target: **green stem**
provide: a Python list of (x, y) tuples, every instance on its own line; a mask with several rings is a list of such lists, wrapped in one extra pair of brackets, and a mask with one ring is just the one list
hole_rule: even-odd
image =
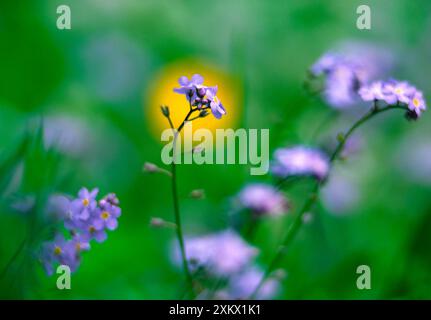
[(185, 124), (196, 109), (190, 109), (184, 120), (176, 131), (171, 120), (169, 116), (167, 116), (171, 128), (174, 132), (173, 151), (173, 159), (171, 167), (172, 189), (172, 193), (174, 212), (176, 226), (176, 233), (179, 244), (182, 260), (183, 267), (186, 277), (187, 282), (193, 297), (195, 296), (193, 282), (193, 278), (188, 265), (185, 246), (182, 227), (180, 211), (179, 204), (177, 184), (176, 163), (176, 148), (177, 138)]
[(8, 272), (13, 263), (18, 257), (23, 250), (27, 242), (27, 238), (25, 238), (17, 249), (14, 254), (9, 261), (0, 274), (0, 279), (2, 279)]
[[(310, 210), (317, 201), (320, 188), (325, 182), (325, 180), (320, 181), (316, 181), (308, 198), (290, 226), (285, 235), (284, 239), (278, 249), (274, 257), (271, 261), (263, 276), (250, 298), (251, 299), (255, 298), (257, 294), (268, 277), (283, 257), (287, 248), (293, 240), (302, 225), (302, 219), (304, 214)], [(399, 105), (390, 105), (380, 109), (374, 108), (356, 122), (353, 125), (344, 135), (340, 140), (336, 148), (330, 158), (330, 163), (334, 162), (342, 151), (348, 139), (353, 133), (358, 128), (374, 116), (380, 113), (393, 109), (397, 109), (408, 110), (404, 107)]]

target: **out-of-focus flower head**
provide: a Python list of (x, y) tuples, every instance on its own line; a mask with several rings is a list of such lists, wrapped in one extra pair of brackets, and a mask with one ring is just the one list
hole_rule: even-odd
[(185, 95), (190, 104), (200, 109), (205, 108), (209, 108), (214, 116), (215, 118), (219, 119), (226, 114), (226, 110), (216, 95), (218, 90), (218, 86), (211, 87), (203, 85), (204, 79), (200, 74), (194, 74), (190, 80), (185, 76), (180, 77), (178, 81), (180, 88), (174, 88), (174, 92)]
[(400, 104), (406, 105), (409, 111), (408, 116), (415, 119), (420, 117), (421, 113), (426, 110), (426, 103), (422, 92), (412, 85), (405, 81), (391, 80), (387, 81), (380, 81), (374, 82), (369, 85), (363, 87), (359, 90), (359, 94), (364, 101), (381, 101), (389, 105)]
[[(196, 270), (201, 267), (208, 273), (217, 277), (228, 277), (232, 274), (236, 273), (246, 267), (257, 254), (258, 250), (245, 242), (238, 234), (231, 230), (227, 230), (221, 232), (197, 237), (185, 238), (186, 256), (192, 270)], [(179, 264), (181, 258), (177, 244), (174, 248), (174, 261)]]
[(361, 198), (361, 194), (359, 186), (356, 180), (349, 176), (335, 170), (331, 175), (327, 182), (323, 187), (321, 191), (322, 202), (329, 212), (338, 215), (345, 215), (353, 211), (357, 206)]
[(324, 83), (323, 94), (328, 104), (338, 109), (343, 109), (354, 105), (358, 102), (357, 91), (364, 84), (378, 77), (384, 76), (387, 71), (393, 66), (393, 57), (385, 50), (369, 44), (363, 43), (348, 42), (338, 46), (336, 49), (321, 56), (310, 68), (310, 73), (312, 77), (324, 76)]
[(330, 167), (329, 163), (329, 159), (326, 154), (317, 149), (301, 146), (297, 146), (289, 148), (280, 148), (275, 151), (274, 155), (274, 159), (271, 170), (274, 175), (282, 178), (286, 178), (290, 176), (313, 176), (320, 180), (324, 179), (327, 175)]
[[(246, 299), (250, 297), (255, 291), (263, 277), (264, 274), (263, 271), (258, 268), (253, 266), (242, 272), (234, 275), (229, 279), (228, 287), (226, 291), (228, 299)], [(278, 280), (274, 278), (268, 278), (262, 285), (257, 293), (256, 299), (270, 299), (277, 295), (280, 289), (280, 284)]]
[(284, 195), (275, 188), (269, 185), (256, 183), (258, 184), (251, 184), (247, 186), (239, 193), (238, 197), (241, 207), (246, 208), (250, 210), (258, 216), (267, 215), (271, 216), (275, 216), (280, 215), (286, 212), (288, 208), (288, 203)]

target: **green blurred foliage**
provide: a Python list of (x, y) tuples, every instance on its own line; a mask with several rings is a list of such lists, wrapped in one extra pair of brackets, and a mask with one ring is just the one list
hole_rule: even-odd
[[(141, 172), (144, 161), (159, 163), (161, 145), (149, 132), (144, 109), (160, 107), (141, 104), (155, 75), (164, 65), (187, 58), (202, 60), (216, 65), (241, 80), (244, 90), (243, 127), (270, 128), (271, 151), (280, 146), (302, 143), (321, 144), (321, 140), (311, 138), (315, 129), (330, 111), (324, 103), (307, 95), (302, 87), (307, 68), (321, 54), (343, 40), (358, 40), (378, 44), (391, 50), (400, 61), (392, 76), (408, 79), (430, 96), (429, 59), (431, 48), (429, 40), (431, 2), (402, 0), (366, 1), (372, 7), (372, 31), (356, 30), (356, 8), (364, 1), (186, 1), (140, 0), (68, 1), (72, 11), (72, 30), (64, 31), (56, 29), (58, 0), (4, 1), (0, 4), (0, 206), (0, 271), (40, 221), (46, 196), (53, 192), (73, 195), (83, 186), (100, 188), (102, 194), (117, 192), (123, 212), (118, 230), (110, 233), (106, 243), (93, 245), (72, 280), (72, 291), (56, 290), (56, 279), (45, 275), (33, 251), (27, 247), (0, 282), (1, 298), (67, 299), (166, 299), (179, 297), (184, 276), (171, 262), (170, 249), (175, 233), (169, 229), (151, 229), (148, 224), (151, 217), (173, 220), (169, 178), (163, 175), (149, 175)], [(408, 136), (413, 147), (418, 138), (430, 138), (430, 117), (427, 113), (416, 123), (408, 123), (397, 112), (381, 116), (362, 130), (365, 145), (358, 158), (337, 163), (337, 169), (351, 170), (361, 185), (362, 199), (349, 214), (335, 215), (323, 205), (318, 205), (312, 222), (303, 228), (282, 263), (288, 274), (278, 298), (345, 299), (416, 299), (431, 298), (431, 267), (430, 240), (431, 218), (430, 184), (417, 182), (396, 168), (400, 143)], [(231, 198), (249, 181), (270, 181), (270, 177), (252, 177), (245, 166), (185, 165), (178, 168), (181, 207), (186, 234), (200, 234), (228, 227)], [(260, 225), (253, 243), (262, 250), (258, 260), (263, 267), (268, 262), (292, 217), (266, 221)], [(59, 125), (59, 132), (77, 138), (64, 149), (46, 145), (42, 135), (50, 130), (50, 121), (65, 118), (78, 125)], [(25, 214), (14, 213), (9, 206), (14, 196), (36, 195), (36, 207)], [(372, 269), (372, 291), (356, 289), (356, 266), (367, 263)], [(305, 181), (288, 192), (294, 207), (300, 206), (310, 185)], [(354, 118), (336, 115), (323, 131), (344, 130)], [(191, 200), (187, 195), (195, 188), (205, 189), (206, 199)]]

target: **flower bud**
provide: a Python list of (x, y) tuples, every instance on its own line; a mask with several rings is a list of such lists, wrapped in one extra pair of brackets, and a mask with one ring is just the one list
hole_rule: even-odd
[(197, 93), (198, 97), (203, 98), (205, 96), (206, 92), (205, 88), (199, 88), (198, 90), (197, 88)]
[(157, 217), (152, 217), (150, 221), (150, 226), (160, 228), (160, 227), (164, 227), (165, 223), (166, 222), (162, 219)]
[(190, 194), (190, 197), (196, 199), (203, 199), (205, 197), (205, 193), (203, 189), (194, 189), (196, 190), (192, 190)]
[(143, 167), (143, 171), (145, 172), (152, 173), (157, 172), (159, 168), (154, 164), (149, 162), (145, 162)]
[(208, 110), (201, 110), (199, 114), (199, 118), (200, 116), (202, 118), (208, 116), (206, 115), (210, 115), (209, 114)]
[(170, 113), (169, 108), (168, 106), (163, 106), (165, 105), (161, 106), (161, 109), (162, 113), (165, 117), (169, 117)]

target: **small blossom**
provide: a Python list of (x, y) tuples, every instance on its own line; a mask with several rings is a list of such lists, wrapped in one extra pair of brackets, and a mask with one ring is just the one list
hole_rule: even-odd
[(52, 242), (46, 242), (42, 247), (42, 251), (41, 260), (45, 270), (49, 276), (54, 273), (54, 267), (57, 265), (67, 265), (73, 273), (76, 270), (80, 262), (79, 257), (76, 253), (76, 248), (71, 240), (66, 240), (63, 235), (58, 234)]
[(74, 218), (80, 219), (82, 220), (86, 220), (90, 217), (91, 211), (95, 209), (97, 205), (96, 197), (98, 193), (98, 188), (94, 189), (90, 192), (87, 188), (82, 188), (78, 194), (78, 198), (71, 204), (73, 208), (71, 212), (74, 214)]
[(245, 187), (240, 193), (238, 198), (242, 207), (249, 209), (258, 215), (279, 215), (287, 211), (288, 205), (287, 201), (281, 192), (277, 191), (273, 186), (262, 184), (252, 184)]
[(197, 97), (197, 89), (199, 89), (203, 88), (203, 84), (202, 86), (204, 80), (202, 76), (198, 74), (194, 74), (190, 80), (185, 76), (180, 77), (178, 81), (181, 87), (179, 88), (174, 88), (174, 92), (185, 95), (188, 101), (194, 101)]
[(281, 148), (276, 150), (274, 156), (274, 162), (271, 169), (273, 174), (280, 177), (285, 178), (289, 176), (302, 175), (309, 175), (314, 176), (318, 179), (323, 179), (327, 176), (329, 169), (329, 160), (327, 156), (319, 150), (300, 146), (289, 148)]
[(362, 100), (367, 101), (373, 101), (380, 100), (384, 99), (383, 86), (383, 85), (382, 81), (376, 81), (367, 86), (364, 86), (359, 89), (358, 93), (362, 99)]
[(423, 110), (424, 112), (426, 109), (426, 105), (422, 92), (418, 91), (415, 91), (415, 92), (412, 96), (408, 104), (408, 106), (409, 110), (416, 114), (418, 118), (421, 114)]
[[(203, 268), (210, 274), (219, 277), (226, 277), (241, 270), (249, 264), (252, 258), (256, 257), (258, 250), (246, 243), (238, 234), (231, 230), (227, 230), (217, 233), (198, 237), (186, 238), (185, 241), (186, 255), (192, 269)], [(176, 262), (180, 264), (180, 254), (178, 246), (175, 246), (174, 257)]]
[(120, 208), (109, 203), (108, 203), (95, 210), (93, 223), (95, 228), (98, 230), (106, 229), (110, 230), (114, 230), (118, 227), (118, 223), (117, 219), (121, 214), (121, 210)]
[(217, 85), (216, 87), (211, 87), (207, 89), (206, 94), (207, 97), (209, 101), (209, 105), (211, 109), (211, 111), (216, 118), (219, 119), (224, 115), (226, 114), (226, 111), (222, 104), (216, 95), (218, 89)]

